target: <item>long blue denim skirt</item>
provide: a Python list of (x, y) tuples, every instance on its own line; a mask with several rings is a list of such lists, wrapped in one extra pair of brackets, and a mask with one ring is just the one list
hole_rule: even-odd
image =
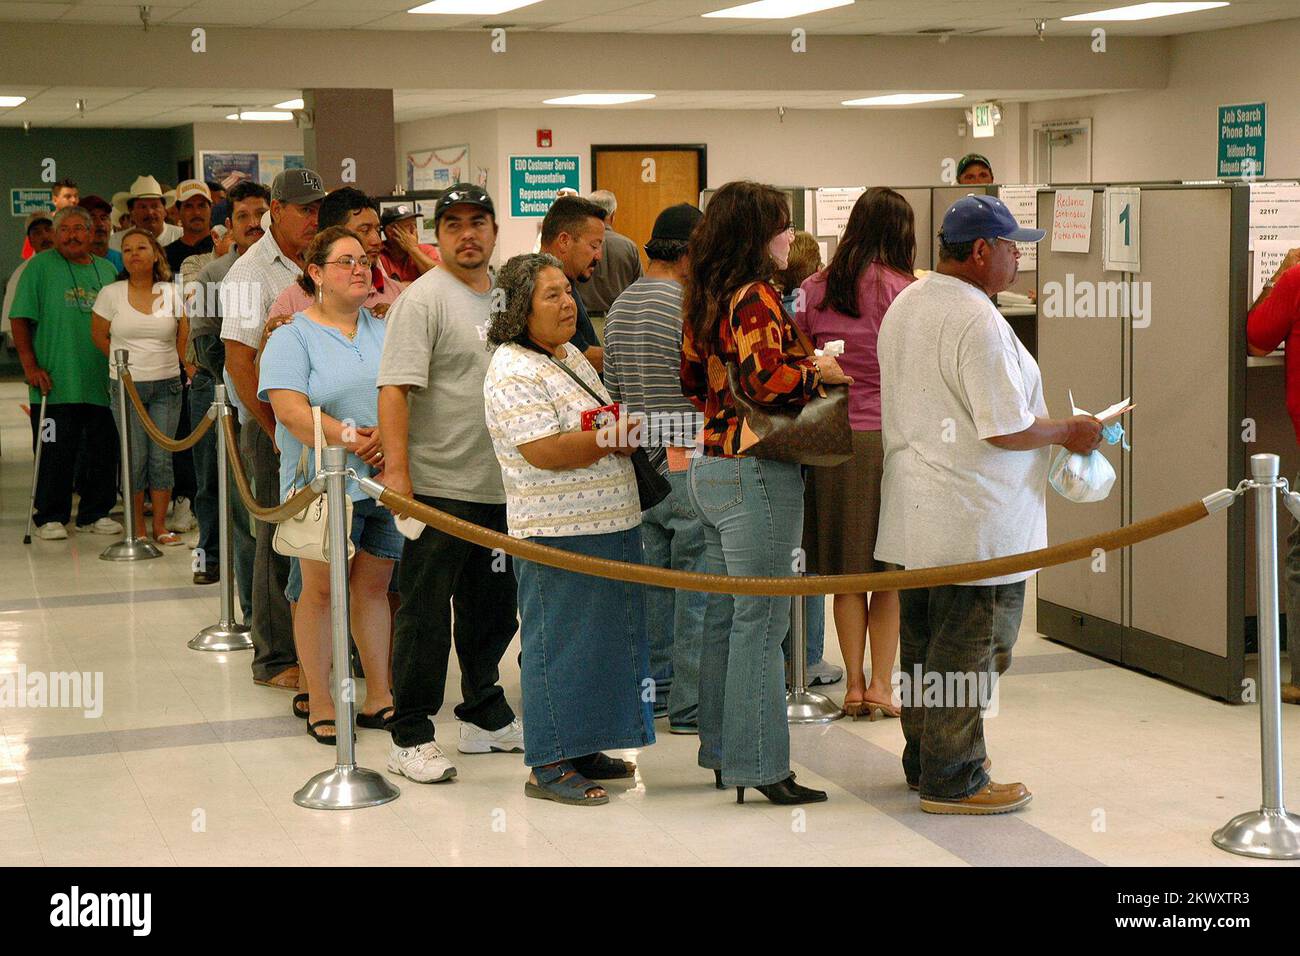
[[(516, 559), (522, 652), (521, 681), (526, 766), (534, 767), (610, 749), (640, 748), (654, 743), (653, 714), (654, 683), (650, 673), (643, 586), (560, 570), (524, 559)], [(571, 537), (534, 537), (534, 542), (573, 553), (642, 564), (640, 529)]]

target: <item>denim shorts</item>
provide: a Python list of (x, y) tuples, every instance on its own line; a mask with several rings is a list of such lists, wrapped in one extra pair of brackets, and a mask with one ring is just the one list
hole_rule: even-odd
[[(397, 529), (392, 513), (371, 498), (354, 501), (350, 538), (354, 547), (381, 559), (395, 561), (401, 556), (404, 538)], [(292, 557), (288, 581), (285, 591), (286, 598), (291, 602), (298, 602), (302, 589), (302, 579), (299, 559)]]

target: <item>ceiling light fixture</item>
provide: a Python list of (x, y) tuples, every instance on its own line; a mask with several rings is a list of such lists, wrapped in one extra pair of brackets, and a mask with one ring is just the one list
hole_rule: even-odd
[(780, 19), (815, 13), (830, 9), (852, 5), (856, 0), (756, 0), (752, 2), (702, 14), (706, 18)]
[(303, 99), (298, 98), (284, 101), (280, 103), (274, 104), (274, 109), (279, 110), (300, 110), (304, 108), (305, 104)]
[(435, 14), (460, 15), (494, 16), (538, 3), (541, 0), (432, 0), (406, 11), (412, 14)]
[(225, 116), (227, 120), (265, 122), (286, 121), (292, 121), (294, 115), (290, 112), (278, 111), (243, 111)]
[(961, 93), (896, 93), (842, 101), (843, 106), (904, 106), (963, 98), (965, 94)]
[(1194, 2), (1149, 2), (1063, 17), (1063, 21), (1085, 22), (1090, 21), (1137, 21), (1201, 11), (1230, 5), (1228, 0), (1194, 0)]
[(0, 96), (0, 108), (10, 108), (18, 106), (27, 101), (26, 96)]
[(643, 93), (585, 93), (543, 100), (545, 105), (590, 106), (601, 106), (616, 105), (655, 99), (655, 94)]

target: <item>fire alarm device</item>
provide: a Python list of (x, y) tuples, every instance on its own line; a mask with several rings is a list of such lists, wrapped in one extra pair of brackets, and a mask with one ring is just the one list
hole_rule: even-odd
[(537, 146), (540, 148), (550, 148), (552, 145), (552, 131), (549, 129), (537, 129)]

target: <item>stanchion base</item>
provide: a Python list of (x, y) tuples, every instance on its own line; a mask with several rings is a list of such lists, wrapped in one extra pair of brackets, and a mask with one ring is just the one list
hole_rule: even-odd
[(125, 540), (112, 544), (99, 556), (101, 560), (114, 561), (131, 561), (158, 558), (162, 556), (162, 552), (148, 539), (140, 537), (130, 540)]
[(789, 724), (807, 724), (828, 723), (844, 716), (842, 709), (830, 699), (818, 693), (805, 690), (801, 692), (791, 691), (786, 693), (787, 719)]
[(354, 809), (380, 805), (396, 799), (399, 795), (399, 789), (377, 772), (365, 768), (337, 766), (314, 776), (293, 798), (296, 804), (305, 808), (333, 810), (342, 809)]
[(1212, 840), (1220, 849), (1237, 854), (1262, 859), (1287, 860), (1300, 859), (1300, 817), (1283, 809), (1262, 809), (1238, 815), (1213, 834)]
[(253, 649), (249, 626), (230, 622), (219, 622), (201, 630), (186, 645), (191, 649), (201, 651), (222, 652)]

